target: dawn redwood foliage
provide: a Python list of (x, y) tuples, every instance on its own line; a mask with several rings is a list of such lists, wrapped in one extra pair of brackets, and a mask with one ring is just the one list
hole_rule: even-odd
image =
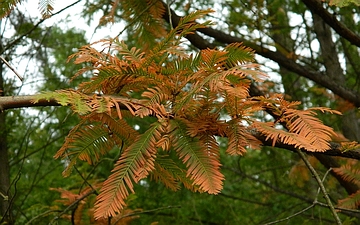
[[(103, 48), (100, 52), (90, 45), (82, 47), (78, 52), (69, 58), (75, 58), (74, 63), (85, 63), (92, 66), (85, 66), (75, 76), (91, 71), (93, 75), (90, 80), (80, 84), (76, 90), (61, 90), (54, 92), (39, 94), (38, 99), (54, 99), (62, 105), (69, 106), (83, 119), (69, 133), (62, 148), (58, 151), (55, 157), (70, 160), (64, 175), (69, 173), (79, 159), (92, 164), (98, 163), (102, 155), (115, 148), (120, 150), (121, 154), (111, 174), (103, 184), (95, 205), (95, 218), (114, 217), (125, 205), (129, 193), (134, 192), (134, 184), (149, 176), (164, 183), (168, 187), (175, 190), (179, 187), (179, 182), (192, 189), (217, 195), (222, 189), (224, 177), (220, 170), (220, 149), (215, 137), (228, 137), (227, 153), (233, 155), (243, 155), (247, 148), (259, 149), (262, 143), (255, 136), (262, 136), (274, 144), (279, 143), (292, 145), (296, 148), (317, 152), (323, 152), (330, 148), (329, 142), (336, 136), (335, 132), (315, 117), (317, 111), (339, 113), (323, 107), (302, 110), (296, 109), (300, 102), (287, 102), (281, 94), (271, 94), (266, 97), (249, 97), (249, 89), (251, 85), (260, 85), (265, 76), (252, 61), (254, 56), (252, 50), (238, 43), (230, 44), (220, 50), (206, 49), (194, 54), (187, 54), (180, 46), (182, 38), (200, 28), (206, 27), (210, 22), (199, 24), (194, 20), (212, 11), (197, 11), (182, 18), (177, 26), (170, 30), (154, 48), (140, 49), (130, 48), (123, 42), (116, 39), (99, 41)], [(125, 121), (132, 117), (150, 117), (157, 118), (145, 132), (140, 134)], [(270, 111), (277, 120), (266, 122), (257, 121), (253, 114)], [(172, 158), (177, 156), (181, 161)], [(177, 153), (172, 156), (171, 151)]]
[[(69, 62), (83, 66), (72, 78), (73, 82), (81, 76), (83, 81), (72, 88), (43, 92), (30, 99), (34, 105), (56, 104), (68, 107), (81, 118), (67, 135), (63, 144), (54, 157), (64, 160), (66, 167), (62, 174), (67, 177), (83, 161), (94, 167), (112, 151), (119, 152), (109, 176), (104, 180), (98, 180), (77, 194), (60, 188), (51, 188), (61, 193), (61, 197), (69, 200), (65, 205), (70, 206), (76, 203), (80, 209), (72, 216), (72, 220), (81, 223), (81, 210), (89, 195), (97, 194), (90, 211), (93, 219), (103, 222), (110, 218), (117, 223), (126, 213), (130, 215), (137, 210), (128, 211), (127, 205), (130, 194), (135, 193), (135, 185), (146, 179), (160, 182), (173, 191), (177, 191), (183, 187), (195, 192), (214, 194), (219, 194), (223, 189), (225, 177), (222, 171), (221, 156), (244, 156), (249, 151), (261, 151), (262, 145), (283, 148), (296, 152), (303, 151), (314, 155), (329, 152), (344, 155), (359, 148), (359, 143), (350, 141), (319, 119), (323, 113), (341, 117), (341, 112), (326, 107), (302, 105), (301, 101), (289, 100), (287, 95), (273, 91), (267, 82), (268, 75), (261, 70), (259, 64), (255, 63), (255, 53), (268, 57), (279, 63), (281, 68), (297, 71), (298, 67), (282, 62), (286, 59), (297, 59), (293, 52), (278, 51), (285, 56), (253, 45), (248, 45), (236, 39), (224, 41), (225, 45), (214, 48), (206, 43), (197, 32), (208, 34), (218, 41), (229, 36), (211, 36), (213, 22), (203, 20), (212, 10), (197, 10), (179, 18), (163, 1), (116, 1), (112, 3), (110, 12), (101, 19), (101, 23), (114, 22), (116, 6), (125, 9), (124, 19), (135, 19), (139, 24), (133, 32), (139, 38), (133, 43), (126, 43), (117, 37), (105, 39), (79, 48), (78, 52), (69, 57)], [(332, 170), (341, 180), (359, 185), (359, 171), (353, 162)], [(339, 201), (339, 207), (356, 208), (360, 205), (359, 200), (360, 193), (358, 189), (347, 198)], [(332, 91), (353, 104), (347, 107), (360, 106), (352, 91), (334, 87)], [(334, 80), (314, 76), (310, 73), (304, 76), (327, 87), (333, 85)], [(52, 2), (41, 1), (40, 10), (45, 18), (51, 15)], [(139, 131), (133, 124), (135, 119), (152, 121)], [(201, 51), (194, 51), (183, 46), (186, 38)], [(326, 203), (334, 212), (335, 220), (340, 223), (330, 201)], [(276, 40), (283, 39), (275, 33), (271, 36)], [(220, 146), (224, 138), (226, 142), (225, 149)], [(18, 1), (9, 1), (9, 8)], [(1, 15), (9, 13), (5, 8)], [(340, 4), (334, 0), (330, 4)], [(352, 4), (350, 0), (342, 4)], [(312, 170), (311, 163), (306, 165)], [(310, 0), (304, 4), (312, 4)]]

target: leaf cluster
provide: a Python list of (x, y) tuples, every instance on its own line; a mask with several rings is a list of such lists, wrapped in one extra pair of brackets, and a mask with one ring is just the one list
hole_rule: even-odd
[[(163, 183), (172, 190), (178, 190), (181, 183), (185, 187), (195, 191), (217, 194), (222, 190), (224, 177), (220, 170), (220, 149), (217, 137), (226, 137), (228, 141), (226, 153), (232, 155), (244, 155), (248, 148), (259, 149), (261, 144), (258, 135), (263, 136), (274, 144), (281, 143), (310, 151), (326, 151), (329, 147), (329, 140), (337, 134), (315, 117), (317, 111), (338, 113), (326, 108), (297, 109), (299, 102), (287, 102), (281, 95), (249, 97), (249, 88), (255, 82), (260, 82), (266, 77), (253, 62), (254, 52), (240, 43), (231, 44), (221, 49), (206, 49), (190, 55), (181, 48), (181, 38), (194, 32), (199, 28), (207, 26), (209, 22), (195, 23), (194, 20), (210, 12), (210, 10), (193, 12), (182, 19), (178, 26), (168, 32), (166, 36), (150, 49), (146, 46), (142, 49), (130, 48), (123, 42), (116, 39), (105, 40), (83, 47), (69, 59), (75, 58), (75, 63), (85, 65), (74, 77), (91, 74), (90, 80), (80, 83), (76, 90), (65, 90), (40, 94), (38, 98), (56, 99), (61, 105), (69, 105), (81, 118), (80, 123), (71, 130), (55, 158), (62, 158), (68, 162), (63, 175), (68, 175), (75, 164), (80, 160), (93, 164), (99, 161), (101, 157), (111, 151), (118, 151), (120, 155), (110, 175), (103, 184), (95, 205), (95, 218), (114, 217), (126, 204), (127, 197), (134, 192), (134, 186), (147, 176)], [(131, 118), (156, 118), (154, 122), (141, 133), (127, 123)], [(254, 116), (260, 112), (266, 114), (270, 112), (277, 119), (272, 122), (262, 122)], [(97, 49), (100, 43), (102, 50)]]

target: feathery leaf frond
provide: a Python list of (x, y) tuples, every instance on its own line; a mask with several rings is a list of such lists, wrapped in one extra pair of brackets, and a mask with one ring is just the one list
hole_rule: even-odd
[[(339, 175), (346, 181), (353, 183), (359, 186), (360, 184), (360, 169), (358, 163), (356, 164), (350, 162), (338, 168), (333, 168), (333, 171)], [(339, 200), (338, 203), (339, 207), (354, 209), (358, 208), (360, 205), (360, 191), (358, 191), (343, 199)]]
[(43, 17), (44, 18), (48, 18), (51, 14), (51, 13), (54, 8), (53, 9), (54, 1), (52, 0), (39, 0), (39, 9)]
[(93, 123), (89, 126), (87, 121), (83, 121), (77, 126), (72, 129), (67, 137), (66, 136), (65, 142), (55, 155), (54, 158), (62, 158), (69, 159), (69, 163), (63, 173), (64, 176), (68, 176), (76, 162), (79, 159), (88, 163), (92, 165), (99, 161), (101, 155), (104, 155), (116, 146), (116, 142), (113, 142), (106, 127), (102, 126), (102, 124), (97, 124)]
[(355, 184), (360, 185), (360, 170), (359, 166), (356, 166), (349, 164), (345, 165), (344, 165), (339, 168), (333, 168), (334, 171), (341, 176), (344, 180), (355, 183)]
[(126, 205), (125, 200), (129, 194), (129, 191), (134, 192), (133, 188), (135, 183), (147, 176), (150, 171), (154, 170), (154, 163), (157, 151), (156, 147), (156, 143), (160, 138), (159, 130), (163, 124), (156, 122), (143, 134), (139, 135), (138, 139), (123, 152), (120, 158), (116, 163), (112, 173), (104, 183), (96, 202), (95, 218), (114, 216)]
[(255, 129), (266, 136), (266, 140), (270, 139), (271, 141), (272, 139), (272, 144), (274, 147), (277, 142), (293, 145), (297, 148), (304, 148), (310, 151), (317, 151), (315, 150), (313, 145), (309, 144), (306, 139), (294, 133), (290, 133), (286, 131), (274, 128), (274, 123), (272, 122), (263, 123), (265, 122), (259, 122), (255, 121), (252, 125)]
[(222, 181), (225, 177), (219, 172), (220, 163), (216, 157), (208, 152), (204, 151), (200, 146), (201, 142), (196, 140), (188, 135), (187, 132), (185, 123), (180, 120), (174, 120), (176, 119), (170, 121), (171, 130), (173, 130), (172, 137), (174, 149), (182, 160), (187, 166), (187, 176), (191, 178), (195, 185), (199, 185), (200, 189), (209, 193), (213, 194), (217, 194), (222, 188)]
[(226, 152), (230, 155), (242, 155), (247, 152), (246, 151), (246, 147), (249, 147), (253, 149), (260, 149), (261, 143), (261, 142), (252, 135), (248, 130), (248, 128), (240, 124), (241, 121), (237, 120), (239, 119), (235, 119), (228, 122), (227, 123), (229, 126), (226, 132), (227, 133), (228, 141), (228, 148), (227, 146)]
[(144, 49), (147, 49), (155, 44), (156, 38), (160, 38), (167, 35), (166, 34), (165, 26), (161, 18), (165, 11), (165, 8), (161, 1), (153, 0), (148, 0), (144, 1), (122, 1), (123, 15), (124, 19), (128, 21), (130, 25), (129, 29), (135, 30), (134, 36), (139, 37), (138, 42), (144, 46)]
[(338, 202), (338, 206), (343, 208), (352, 209), (357, 209), (360, 204), (360, 190), (358, 190), (358, 191), (348, 196), (347, 198), (339, 200)]
[[(284, 100), (282, 94), (249, 98), (250, 85), (254, 82), (262, 82), (263, 76), (258, 65), (252, 63), (254, 59), (254, 52), (240, 43), (229, 44), (221, 50), (207, 49), (189, 55), (181, 46), (182, 38), (210, 24), (210, 22), (198, 23), (194, 21), (212, 11), (207, 10), (191, 13), (180, 20), (178, 26), (169, 30), (167, 35), (161, 18), (165, 9), (161, 1), (148, 0), (146, 1), (127, 1), (121, 5), (125, 11), (124, 17), (131, 22), (135, 18), (139, 22), (129, 25), (140, 26), (135, 32), (142, 33), (140, 43), (149, 38), (149, 43), (141, 44), (141, 48), (129, 47), (123, 42), (116, 39), (103, 40), (94, 44), (103, 44), (100, 52), (92, 45), (86, 45), (68, 59), (76, 58), (73, 63), (86, 65), (73, 78), (82, 74), (90, 79), (80, 84), (76, 90), (63, 90), (51, 93), (40, 94), (38, 99), (54, 99), (62, 105), (67, 105), (84, 119), (71, 131), (56, 157), (70, 156), (69, 169), (80, 159), (92, 163), (97, 161), (101, 155), (122, 145), (120, 156), (111, 174), (103, 184), (95, 206), (95, 217), (114, 217), (125, 205), (126, 199), (134, 189), (134, 184), (148, 176), (163, 183), (171, 189), (178, 190), (181, 183), (188, 189), (216, 194), (221, 191), (224, 177), (220, 170), (220, 151), (216, 137), (228, 137), (227, 155), (243, 155), (248, 148), (260, 149), (260, 143), (255, 134), (261, 134), (274, 145), (278, 143), (285, 144), (310, 151), (326, 151), (334, 131), (316, 118), (316, 111), (338, 113), (329, 109), (320, 107), (303, 110), (297, 110), (299, 102), (291, 102)], [(143, 134), (139, 134), (126, 122), (135, 118), (150, 117), (157, 120)], [(271, 122), (261, 122), (257, 119), (266, 113), (271, 114), (275, 119)]]
[(160, 181), (161, 182), (167, 187), (174, 191), (176, 191), (180, 189), (180, 187), (179, 178), (186, 175), (185, 171), (178, 167), (175, 163), (170, 157), (166, 155), (163, 155), (156, 158), (155, 161), (154, 165), (155, 169), (150, 173), (150, 177), (156, 181)]
[(254, 59), (254, 51), (251, 49), (243, 45), (241, 44), (243, 43), (231, 43), (225, 47), (225, 51), (227, 52), (226, 57), (227, 55), (226, 64), (227, 68), (230, 68), (238, 66), (240, 64), (248, 63), (253, 61)]
[(286, 121), (287, 126), (290, 132), (300, 135), (298, 136), (303, 139), (309, 143), (313, 147), (307, 150), (314, 151), (325, 151), (330, 148), (329, 140), (331, 142), (331, 137), (336, 135), (332, 128), (324, 125), (319, 119), (315, 117), (316, 113), (311, 109), (302, 111), (303, 110), (286, 109), (283, 114), (282, 120)]

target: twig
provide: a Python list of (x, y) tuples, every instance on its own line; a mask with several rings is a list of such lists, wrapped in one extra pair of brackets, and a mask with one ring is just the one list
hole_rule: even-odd
[(88, 182), (87, 178), (85, 178), (77, 168), (75, 165), (74, 168), (84, 182), (86, 184), (93, 190), (96, 195), (98, 195), (98, 193), (94, 187)]
[[(3, 223), (6, 217), (10, 211), (11, 208), (17, 192), (17, 186), (16, 186), (18, 181), (20, 180), (21, 172), (19, 172), (16, 176), (15, 180), (12, 183), (14, 183), (14, 194), (15, 195), (11, 196), (10, 202), (8, 204), (8, 206), (4, 214), (0, 216), (3, 216), (0, 221), (0, 224), (4, 224)], [(10, 196), (4, 196), (8, 198), (4, 198), (4, 200), (9, 201), (9, 197)], [(9, 185), (11, 186), (13, 184)], [(10, 190), (6, 191), (9, 192), (9, 191)]]
[[(318, 204), (320, 204), (320, 202), (318, 202), (318, 197), (320, 193), (320, 188), (319, 188), (316, 195), (314, 200), (313, 203), (309, 206), (298, 212), (285, 218), (274, 221), (264, 224), (265, 225), (269, 225), (274, 224), (288, 220), (305, 212), (310, 209), (314, 207)], [(325, 174), (322, 180), (323, 183), (325, 179), (329, 173), (332, 169), (330, 168)], [(326, 203), (325, 205), (328, 207), (328, 206)]]
[(9, 197), (10, 196), (4, 195), (0, 190), (0, 197), (2, 197), (4, 201), (8, 201)]
[(0, 55), (0, 59), (11, 69), (20, 80), (21, 81), (23, 82), (23, 77), (19, 75), (16, 71), (6, 60), (6, 59), (1, 56)]
[(269, 225), (274, 224), (288, 220), (296, 216), (301, 214), (315, 206), (315, 204), (313, 204), (309, 206), (294, 214), (285, 218), (278, 220), (268, 223), (264, 224), (265, 225)]
[(47, 211), (46, 211), (37, 215), (29, 220), (25, 225), (29, 225), (33, 223), (33, 222), (41, 217), (46, 216), (48, 214), (59, 212), (59, 210), (49, 210)]
[(24, 37), (30, 34), (31, 33), (41, 24), (47, 19), (48, 19), (58, 14), (59, 14), (65, 10), (81, 2), (81, 0), (79, 0), (75, 2), (54, 13), (50, 15), (50, 16), (45, 19), (44, 18), (37, 22), (31, 29), (24, 33), (14, 40), (3, 49), (0, 53), (1, 54), (3, 54), (3, 52), (7, 51), (10, 47), (14, 45), (18, 42)]
[[(329, 168), (326, 172), (321, 182), (323, 183), (325, 180), (327, 176), (332, 169), (333, 168)], [(321, 190), (320, 187), (319, 187), (317, 191), (317, 194), (314, 202), (317, 203), (318, 203), (318, 196)]]
[(171, 2), (170, 4), (170, 0), (167, 0), (167, 8), (169, 16), (169, 21), (170, 29), (173, 29), (172, 19), (172, 15), (170, 5), (173, 3)]
[(315, 178), (319, 186), (330, 209), (330, 210), (332, 213), (337, 225), (341, 225), (342, 223), (331, 201), (324, 185), (320, 177), (309, 161), (306, 157), (304, 153), (299, 149), (296, 149), (297, 152), (304, 162), (305, 164), (308, 168)]

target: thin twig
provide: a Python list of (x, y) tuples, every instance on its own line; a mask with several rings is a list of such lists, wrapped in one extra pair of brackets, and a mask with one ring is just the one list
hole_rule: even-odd
[(23, 77), (19, 75), (16, 71), (6, 60), (6, 59), (1, 56), (0, 55), (0, 59), (11, 69), (20, 80), (21, 81), (23, 82)]
[(268, 223), (264, 224), (265, 225), (269, 225), (274, 224), (288, 220), (298, 215), (299, 215), (312, 208), (316, 205), (314, 204), (311, 205), (307, 207), (292, 215), (282, 219), (278, 220)]
[[(8, 206), (5, 212), (2, 216), (3, 216), (1, 220), (0, 219), (0, 224), (3, 224), (4, 220), (5, 222), (6, 214), (7, 216), (9, 212), (12, 207), (13, 202), (17, 193), (17, 186), (16, 186), (18, 181), (20, 180), (21, 172), (19, 172), (16, 176), (15, 180), (13, 181), (14, 185), (14, 194), (15, 195), (11, 196), (10, 202), (8, 204)], [(8, 195), (7, 197), (7, 201), (9, 201), (9, 197)], [(9, 193), (9, 190), (6, 192)], [(12, 185), (11, 183), (10, 187)]]
[(34, 25), (31, 29), (24, 33), (14, 40), (3, 49), (4, 50), (0, 52), (0, 54), (2, 54), (6, 51), (12, 46), (16, 44), (18, 42), (24, 37), (30, 34), (31, 33), (41, 24), (47, 19), (48, 19), (58, 14), (59, 14), (65, 10), (81, 2), (81, 0), (79, 0), (75, 2), (54, 13), (50, 15), (50, 16), (45, 19), (44, 18), (39, 21)]
[(306, 157), (304, 153), (299, 149), (296, 149), (297, 152), (304, 162), (305, 164), (308, 168), (315, 178), (319, 186), (330, 209), (330, 210), (332, 213), (337, 225), (341, 225), (342, 223), (332, 203), (324, 185), (320, 177), (309, 161)]
[[(325, 174), (322, 180), (322, 184), (324, 182), (327, 176), (332, 169), (333, 168), (329, 168)], [(318, 196), (321, 190), (320, 187), (319, 187), (317, 191), (317, 194), (314, 202), (317, 203), (318, 201)]]
[(2, 197), (4, 201), (8, 201), (9, 197), (6, 195), (4, 195), (0, 190), (0, 197)]
[(81, 178), (84, 182), (86, 184), (93, 190), (96, 195), (98, 195), (98, 193), (94, 187), (93, 188), (92, 183), (91, 185), (88, 181), (81, 173), (77, 168), (75, 165), (74, 168), (78, 174), (79, 174)]
[(167, 8), (169, 16), (169, 21), (170, 29), (173, 29), (172, 19), (172, 15), (170, 5), (171, 5), (170, 0), (167, 0)]
[(40, 218), (49, 214), (59, 212), (59, 210), (50, 210), (46, 211), (37, 215), (29, 220), (25, 225), (28, 225), (33, 224), (34, 221)]
[[(314, 200), (312, 204), (311, 205), (296, 213), (285, 218), (274, 221), (264, 224), (265, 225), (269, 225), (274, 224), (288, 220), (303, 213), (319, 204), (321, 202), (318, 202), (318, 197), (320, 193), (320, 188), (319, 188), (316, 195)], [(330, 168), (325, 174), (322, 180), (323, 183), (325, 179), (329, 173), (332, 169)], [(328, 207), (328, 206), (326, 203), (325, 205)]]

